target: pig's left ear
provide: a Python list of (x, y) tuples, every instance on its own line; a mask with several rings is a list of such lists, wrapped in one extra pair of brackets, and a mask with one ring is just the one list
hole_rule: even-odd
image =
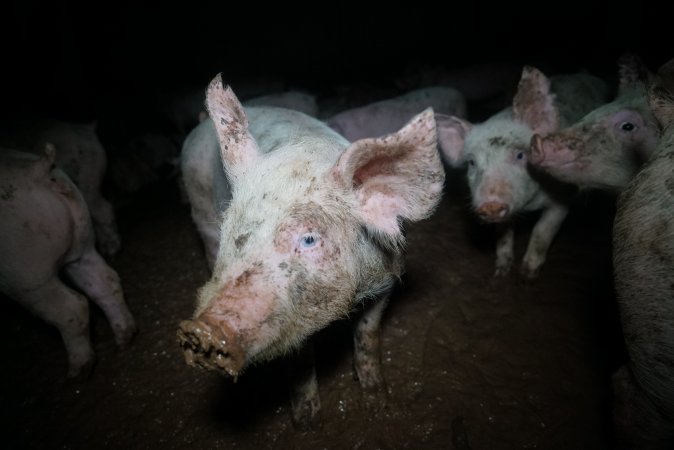
[(554, 103), (555, 96), (550, 91), (550, 82), (544, 74), (534, 67), (524, 66), (522, 74), (518, 86), (517, 92), (513, 100), (513, 115), (514, 119), (525, 124), (531, 128), (535, 134), (546, 135), (557, 130), (559, 126), (559, 112)]
[(429, 217), (441, 199), (445, 173), (437, 149), (436, 127), (432, 108), (429, 108), (413, 118), (398, 132), (383, 137), (362, 139), (354, 142), (345, 150), (333, 168), (333, 174), (339, 183), (355, 192), (358, 214), (368, 229), (395, 241), (403, 239), (399, 218), (415, 221)]

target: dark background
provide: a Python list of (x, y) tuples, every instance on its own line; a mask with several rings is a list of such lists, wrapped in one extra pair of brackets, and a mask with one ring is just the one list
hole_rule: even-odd
[(178, 89), (205, 85), (220, 70), (230, 82), (248, 78), (279, 79), (289, 86), (319, 91), (333, 85), (356, 82), (388, 84), (399, 74), (419, 66), (454, 68), (492, 60), (541, 65), (548, 71), (568, 71), (583, 68), (600, 75), (615, 76), (617, 57), (625, 51), (636, 51), (653, 71), (674, 54), (670, 47), (674, 7), (635, 1), (625, 5), (595, 0), (520, 4), (507, 1), (406, 2), (375, 8), (365, 3), (319, 2), (310, 7), (288, 2), (183, 2), (171, 3), (143, 0), (107, 2), (82, 2), (26, 0), (6, 2), (3, 27), (2, 117), (49, 115), (75, 120), (91, 120), (115, 103), (137, 111), (144, 109), (144, 100)]

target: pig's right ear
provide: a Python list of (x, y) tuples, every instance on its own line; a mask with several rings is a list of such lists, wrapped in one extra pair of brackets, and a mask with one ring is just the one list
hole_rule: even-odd
[(638, 55), (634, 53), (625, 53), (618, 59), (619, 75), (619, 85), (618, 92), (620, 94), (631, 88), (640, 84), (642, 85), (647, 84), (652, 80), (653, 75), (644, 64)]
[(206, 106), (210, 117), (213, 121), (219, 140), (223, 165), (231, 181), (237, 181), (249, 168), (253, 167), (260, 157), (260, 153), (256, 142), (248, 131), (248, 120), (245, 112), (241, 104), (229, 86), (224, 87), (220, 73), (210, 83), (206, 92)]
[(671, 59), (659, 68), (658, 72), (649, 88), (648, 95), (649, 104), (653, 113), (660, 124), (663, 128), (674, 122), (674, 59)]
[(458, 117), (435, 113), (435, 119), (436, 123), (439, 148), (446, 161), (453, 167), (458, 167), (462, 165), (464, 158), (464, 142), (467, 135), (472, 128), (472, 124)]

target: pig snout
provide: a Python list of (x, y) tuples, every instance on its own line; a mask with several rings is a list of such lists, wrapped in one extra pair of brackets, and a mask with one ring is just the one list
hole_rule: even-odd
[(480, 205), (475, 211), (480, 218), (486, 221), (497, 222), (505, 219), (509, 213), (510, 209), (508, 205), (503, 203), (494, 201), (489, 201), (491, 202), (486, 202)]
[(539, 134), (534, 134), (531, 140), (529, 161), (533, 164), (541, 164), (545, 158), (545, 153), (543, 147), (543, 139)]
[(180, 322), (177, 334), (179, 344), (184, 353), (187, 365), (222, 371), (236, 379), (245, 364), (245, 353), (238, 342), (236, 335), (225, 323), (212, 324), (206, 317)]
[(569, 136), (559, 135), (551, 135), (544, 138), (536, 134), (531, 138), (529, 163), (543, 167), (557, 167), (572, 163), (577, 159), (582, 151), (583, 143), (581, 140)]

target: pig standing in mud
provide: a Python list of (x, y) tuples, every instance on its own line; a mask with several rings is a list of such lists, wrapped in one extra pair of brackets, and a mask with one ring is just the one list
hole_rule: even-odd
[[(349, 142), (321, 122), (299, 112), (273, 107), (242, 107), (230, 88), (224, 87), (218, 75), (207, 89), (207, 105), (212, 121), (206, 121), (193, 130), (183, 146), (182, 167), (193, 216), (204, 241), (213, 269), (212, 279), (200, 289), (193, 319), (181, 322), (177, 336), (189, 364), (220, 370), (236, 379), (248, 365), (284, 355), (299, 347), (311, 334), (361, 307), (363, 312), (354, 329), (354, 366), (362, 388), (375, 398), (385, 392), (380, 366), (379, 323), (391, 290), (402, 273), (404, 237), (400, 220), (418, 221), (431, 215), (442, 195), (444, 172), (436, 145), (435, 122), (430, 108), (418, 115), (396, 133), (380, 138)], [(294, 423), (302, 428), (310, 425), (320, 406), (313, 364), (306, 364), (291, 399)]]
[(619, 64), (620, 81), (618, 95), (613, 101), (594, 110), (570, 127), (543, 137), (536, 135), (532, 136), (531, 151), (529, 158), (530, 164), (559, 180), (577, 185), (583, 188), (593, 188), (611, 191), (617, 193), (624, 189), (642, 165), (654, 151), (659, 138), (660, 131), (649, 105), (645, 85), (649, 75), (647, 70), (635, 56), (630, 55), (622, 58)]
[(649, 100), (654, 114), (662, 129), (662, 136), (652, 157), (619, 197), (614, 225), (613, 248), (615, 285), (629, 361), (614, 376), (616, 425), (618, 433), (617, 443), (625, 448), (654, 449), (674, 449), (674, 58), (662, 67), (649, 91)]
[(64, 170), (69, 177), (77, 186), (86, 201), (92, 218), (98, 250), (105, 256), (112, 256), (119, 251), (121, 243), (112, 205), (102, 196), (101, 188), (107, 165), (106, 153), (95, 131), (95, 124), (77, 124), (51, 120), (41, 120), (6, 125), (10, 128), (2, 131), (2, 145), (9, 148), (14, 148), (40, 155), (47, 143), (53, 144), (56, 149), (57, 165)]
[(567, 214), (568, 210), (564, 203), (556, 199), (531, 176), (527, 169), (527, 157), (530, 140), (534, 133), (544, 135), (576, 121), (606, 100), (606, 86), (601, 80), (586, 74), (557, 76), (549, 80), (536, 68), (524, 67), (512, 107), (500, 112), (483, 123), (474, 125), (458, 117), (436, 114), (439, 144), (442, 152), (450, 164), (455, 166), (468, 163), (467, 177), (472, 196), (472, 205), (479, 217), (487, 222), (505, 225), (505, 231), (499, 238), (497, 243), (495, 275), (505, 275), (510, 271), (514, 257), (514, 231), (511, 223), (514, 216), (522, 212), (542, 210), (540, 218), (534, 227), (523, 261), (521, 272), (526, 278), (535, 278), (545, 260), (548, 248)]
[[(89, 311), (86, 296), (96, 303), (103, 311), (111, 325), (117, 345), (124, 346), (129, 343), (136, 330), (134, 320), (125, 303), (117, 273), (107, 265), (94, 248), (94, 237), (90, 215), (82, 195), (64, 172), (54, 166), (55, 150), (49, 145), (44, 155), (39, 155), (0, 148), (0, 256), (0, 290), (39, 317), (58, 328), (66, 348), (69, 364), (68, 377), (86, 377), (96, 361), (89, 337)], [(64, 275), (81, 293), (74, 290), (60, 279)]]
[(466, 116), (466, 103), (463, 95), (455, 89), (449, 87), (435, 86), (411, 91), (401, 96), (369, 104), (364, 106), (343, 111), (327, 119), (326, 123), (333, 129), (352, 142), (362, 138), (383, 136), (398, 130), (414, 116), (429, 107), (433, 108), (434, 112), (443, 114), (452, 115), (462, 118)]

